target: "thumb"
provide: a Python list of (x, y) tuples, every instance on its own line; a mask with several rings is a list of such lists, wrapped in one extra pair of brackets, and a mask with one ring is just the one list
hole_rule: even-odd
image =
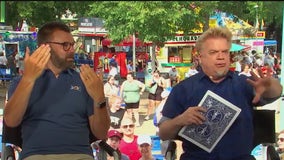
[(255, 104), (259, 102), (257, 101), (259, 101), (261, 96), (259, 96), (261, 95), (256, 93), (254, 98), (253, 99), (252, 103)]
[(25, 56), (25, 60), (28, 59), (30, 55), (30, 51), (29, 47), (26, 47)]

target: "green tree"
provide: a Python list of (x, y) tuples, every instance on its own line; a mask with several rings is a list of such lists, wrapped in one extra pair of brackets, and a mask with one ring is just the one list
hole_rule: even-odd
[(60, 20), (60, 16), (65, 13), (66, 9), (70, 9), (72, 12), (77, 14), (77, 17), (81, 17), (85, 15), (89, 10), (89, 5), (93, 3), (92, 1), (6, 1), (6, 12), (7, 10), (6, 19), (6, 23), (15, 27), (20, 23), (21, 23), (23, 19), (27, 20), (27, 23), (31, 26), (40, 26), (45, 23), (49, 21)]
[(136, 1), (128, 2), (124, 1), (120, 2), (114, 1), (107, 2), (94, 2), (91, 7), (92, 7), (91, 11), (89, 12), (89, 16), (93, 16), (98, 17), (103, 19), (105, 27), (108, 31), (109, 36), (113, 41), (113, 43), (118, 43), (126, 37), (134, 33), (138, 33), (139, 40), (147, 41), (151, 41), (155, 44), (159, 45), (163, 45), (162, 43), (168, 40), (173, 38), (173, 37), (177, 31), (184, 31), (185, 34), (192, 33), (192, 30), (199, 28), (199, 23), (203, 18), (199, 16), (195, 13), (196, 11), (190, 6), (192, 2), (166, 1)]

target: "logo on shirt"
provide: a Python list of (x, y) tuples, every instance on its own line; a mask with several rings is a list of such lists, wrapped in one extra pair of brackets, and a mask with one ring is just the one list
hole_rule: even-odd
[(81, 88), (78, 86), (72, 86), (72, 84), (70, 90), (81, 91)]

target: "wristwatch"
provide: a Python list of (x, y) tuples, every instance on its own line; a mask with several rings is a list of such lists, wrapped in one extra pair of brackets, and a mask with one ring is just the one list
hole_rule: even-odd
[(95, 104), (96, 107), (101, 108), (107, 107), (106, 106), (107, 104), (106, 100), (103, 100), (103, 101)]

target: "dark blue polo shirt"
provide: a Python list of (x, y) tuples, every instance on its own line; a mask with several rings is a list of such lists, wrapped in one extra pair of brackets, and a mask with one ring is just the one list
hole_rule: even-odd
[[(85, 87), (82, 82), (79, 75), (76, 71), (69, 69), (61, 73), (58, 78), (49, 70), (45, 70), (41, 76), (37, 79), (33, 88), (26, 112), (22, 122), (22, 131), (23, 147), (22, 158), (36, 154), (85, 154), (93, 155), (91, 148), (90, 149), (89, 136), (88, 117), (93, 114), (93, 100), (88, 94)], [(20, 79), (21, 78), (13, 80), (8, 92), (8, 98), (12, 95)]]
[(219, 83), (213, 83), (208, 76), (206, 76), (202, 71), (197, 74), (181, 82), (173, 88), (167, 100), (162, 112), (163, 116), (171, 119), (181, 114), (191, 106), (197, 106), (208, 89), (240, 108), (241, 112), (235, 121), (213, 150), (209, 153), (190, 142), (182, 138), (184, 152), (181, 157), (181, 160), (246, 160), (250, 159), (250, 154), (253, 147), (253, 130), (252, 111), (253, 107), (252, 100), (254, 96), (254, 92), (253, 87), (246, 82), (247, 76), (239, 76), (233, 72), (229, 72), (224, 80)]

